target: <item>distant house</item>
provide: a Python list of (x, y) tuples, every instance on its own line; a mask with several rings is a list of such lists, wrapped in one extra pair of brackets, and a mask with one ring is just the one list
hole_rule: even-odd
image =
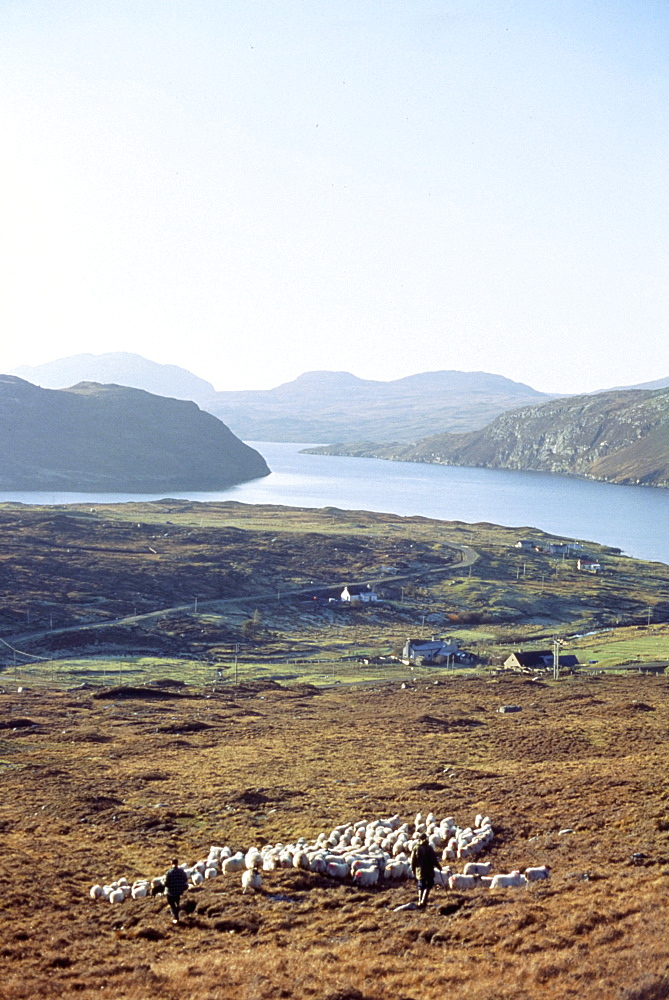
[(514, 547), (525, 550), (532, 550), (536, 547), (536, 542), (531, 539), (521, 539), (516, 542)]
[(378, 601), (378, 596), (370, 584), (362, 586), (352, 585), (344, 587), (340, 595), (341, 602), (360, 603), (370, 603)]
[(578, 570), (593, 573), (597, 573), (601, 571), (602, 567), (601, 563), (586, 557), (580, 557), (577, 562), (577, 566)]
[(541, 543), (535, 542), (534, 545), (537, 551), (544, 554), (555, 555), (561, 555), (565, 556), (583, 549), (582, 543), (572, 542), (549, 542)]
[(407, 638), (402, 653), (402, 662), (407, 665), (419, 663), (426, 664), (440, 664), (446, 661), (448, 657), (453, 656), (460, 651), (457, 643), (451, 641), (438, 639), (431, 640)]
[[(533, 670), (549, 668), (553, 666), (553, 652), (550, 650), (533, 650), (535, 651), (517, 652), (512, 653), (504, 662), (503, 666), (508, 669), (529, 669)], [(572, 654), (559, 655), (559, 667), (572, 668), (579, 665), (577, 657)]]

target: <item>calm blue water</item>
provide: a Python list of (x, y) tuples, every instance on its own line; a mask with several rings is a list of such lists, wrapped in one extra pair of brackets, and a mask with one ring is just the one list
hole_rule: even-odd
[[(635, 557), (669, 563), (669, 490), (627, 486), (618, 486), (544, 474), (390, 462), (378, 460), (306, 455), (298, 453), (307, 445), (275, 443), (252, 443), (264, 456), (273, 472), (270, 476), (215, 493), (170, 493), (173, 497), (200, 501), (229, 500), (255, 504), (267, 503), (303, 507), (335, 506), (345, 509), (361, 509), (471, 522), (485, 521), (514, 527), (536, 527), (560, 536), (616, 546)], [(158, 495), (48, 493), (0, 493), (0, 501), (19, 501), (27, 503), (117, 502), (158, 499)]]

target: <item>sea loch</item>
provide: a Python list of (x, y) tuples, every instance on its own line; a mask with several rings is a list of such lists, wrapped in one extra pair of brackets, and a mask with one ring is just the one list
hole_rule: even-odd
[[(391, 462), (378, 460), (300, 454), (300, 450), (309, 445), (249, 442), (261, 452), (272, 470), (272, 475), (214, 493), (178, 493), (175, 497), (200, 501), (231, 500), (247, 503), (310, 507), (332, 506), (347, 509), (362, 509), (469, 522), (491, 522), (510, 526), (533, 527), (561, 536), (612, 545), (635, 557), (669, 563), (669, 490), (655, 488), (611, 485), (587, 480), (546, 474)], [(109, 502), (159, 499), (151, 495), (49, 493), (0, 493), (0, 500), (28, 503)]]

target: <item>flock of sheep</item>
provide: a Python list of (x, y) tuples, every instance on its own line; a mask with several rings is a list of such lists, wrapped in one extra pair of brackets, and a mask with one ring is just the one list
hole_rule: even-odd
[[(201, 885), (205, 880), (240, 872), (243, 891), (260, 888), (262, 881), (261, 871), (296, 868), (342, 880), (350, 878), (358, 886), (372, 886), (383, 880), (399, 881), (413, 877), (409, 856), (420, 834), (425, 832), (431, 845), (444, 862), (465, 860), (463, 873), (455, 872), (447, 865), (435, 873), (435, 883), (457, 890), (486, 886), (494, 889), (519, 886), (550, 877), (548, 865), (502, 874), (492, 874), (492, 864), (468, 860), (477, 856), (489, 847), (495, 837), (490, 819), (478, 814), (473, 825), (461, 828), (451, 816), (439, 821), (430, 811), (425, 817), (419, 812), (412, 824), (402, 823), (399, 815), (383, 819), (342, 824), (310, 841), (303, 837), (291, 844), (266, 845), (235, 852), (231, 848), (212, 845), (207, 857), (190, 866), (182, 865), (192, 886)], [(118, 903), (129, 897), (136, 899), (163, 891), (165, 875), (130, 883), (124, 877), (105, 885), (94, 885), (90, 891), (91, 898)]]

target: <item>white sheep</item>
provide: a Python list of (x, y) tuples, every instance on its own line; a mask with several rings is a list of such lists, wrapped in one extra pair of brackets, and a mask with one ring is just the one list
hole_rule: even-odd
[(550, 878), (550, 868), (547, 864), (542, 866), (526, 868), (524, 872), (524, 876), (527, 882), (531, 882)]
[(525, 876), (521, 874), (517, 869), (508, 874), (497, 874), (493, 876), (490, 886), (491, 889), (513, 887), (519, 887), (526, 882)]
[(331, 859), (331, 860), (327, 862), (326, 869), (327, 874), (333, 877), (341, 879), (347, 878), (350, 873), (350, 868), (348, 864)]
[(475, 863), (473, 862), (469, 862), (464, 867), (463, 871), (465, 875), (489, 876), (493, 866), (491, 862), (482, 863), (482, 862)]
[(262, 865), (262, 856), (256, 847), (252, 847), (247, 852), (245, 856), (245, 865), (247, 869), (252, 869)]
[(148, 882), (141, 882), (133, 885), (131, 890), (131, 894), (133, 899), (145, 898), (149, 895), (149, 886)]
[(462, 890), (476, 887), (478, 881), (478, 877), (474, 875), (469, 875), (454, 873), (448, 879), (449, 888), (452, 890)]
[(379, 869), (375, 864), (374, 866), (358, 868), (353, 874), (353, 880), (355, 884), (364, 887), (368, 887), (377, 884), (379, 879)]
[(245, 858), (241, 851), (236, 853), (236, 854), (226, 859), (222, 864), (222, 869), (225, 874), (237, 873), (245, 868)]
[(103, 886), (98, 884), (94, 884), (91, 888), (89, 892), (90, 898), (95, 899), (101, 898), (103, 895)]
[(122, 888), (119, 887), (112, 890), (108, 896), (109, 902), (113, 904), (122, 902), (125, 900), (126, 896)]
[(247, 889), (251, 889), (255, 891), (259, 890), (262, 884), (262, 878), (259, 871), (254, 868), (248, 869), (242, 874), (242, 881), (243, 892), (246, 892)]

